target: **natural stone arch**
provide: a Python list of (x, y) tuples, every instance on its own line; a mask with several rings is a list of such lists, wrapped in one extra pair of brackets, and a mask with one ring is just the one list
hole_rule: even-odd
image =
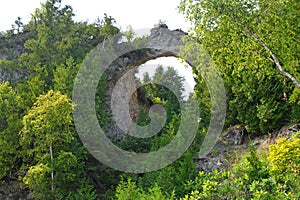
[[(180, 30), (174, 30), (172, 31), (167, 28), (151, 28), (151, 32), (147, 39), (147, 44), (146, 46), (150, 48), (135, 50), (118, 58), (107, 68), (105, 73), (107, 78), (107, 90), (108, 94), (106, 102), (107, 105), (111, 105), (117, 110), (125, 110), (121, 113), (114, 113), (114, 117), (123, 121), (118, 124), (125, 128), (130, 122), (123, 119), (131, 119), (136, 117), (137, 113), (139, 113), (139, 107), (137, 97), (135, 79), (135, 69), (146, 62), (157, 58), (166, 57), (178, 57), (180, 49), (183, 45), (182, 37), (188, 34)], [(105, 132), (106, 134), (112, 136), (122, 136), (127, 133), (123, 133), (118, 126), (114, 126)], [(131, 99), (127, 109), (123, 107), (127, 99)], [(114, 91), (115, 88), (118, 81), (122, 81), (118, 85), (118, 91), (123, 91), (119, 93)], [(122, 43), (116, 48), (126, 48), (127, 43)], [(116, 98), (111, 98), (113, 93)]]
[[(142, 166), (142, 172), (156, 170), (173, 162), (188, 148), (197, 132), (199, 123), (197, 121), (199, 115), (198, 104), (193, 105), (195, 109), (193, 113), (186, 112), (183, 108), (183, 116), (180, 125), (185, 134), (176, 134), (174, 139), (168, 144), (162, 148), (154, 152), (142, 153), (134, 153), (123, 150), (116, 146), (112, 142), (107, 136), (123, 136), (126, 134), (140, 138), (145, 138), (150, 136), (144, 134), (144, 126), (142, 132), (136, 132), (135, 126), (133, 126), (133, 132), (120, 131), (120, 120), (127, 119), (131, 120), (128, 102), (136, 88), (134, 81), (134, 71), (127, 73), (148, 61), (156, 58), (169, 56), (178, 57), (181, 47), (187, 45), (194, 52), (186, 52), (191, 56), (188, 56), (186, 62), (195, 70), (201, 72), (200, 74), (204, 80), (210, 94), (211, 110), (211, 118), (207, 133), (200, 150), (199, 156), (202, 157), (207, 155), (215, 144), (222, 130), (226, 113), (226, 94), (223, 82), (212, 60), (199, 43), (191, 41), (183, 43), (182, 38), (187, 34), (179, 30), (171, 31), (166, 28), (157, 28), (151, 30), (151, 34), (147, 37), (147, 41), (142, 41), (142, 43), (118, 43), (120, 38), (113, 38), (103, 43), (89, 53), (79, 69), (74, 85), (72, 100), (76, 106), (73, 113), (75, 126), (79, 136), (86, 148), (98, 159), (108, 165), (116, 169), (131, 172), (141, 172), (136, 166)], [(109, 112), (115, 110), (120, 111), (120, 113), (111, 113), (118, 115), (111, 118), (118, 123), (113, 124), (105, 123), (101, 124), (109, 124), (109, 127), (101, 127), (96, 113), (95, 104), (95, 95), (97, 92), (97, 85), (100, 79), (107, 81), (107, 87), (105, 91), (100, 90), (108, 93), (107, 98), (103, 100), (106, 105), (108, 113), (104, 113), (103, 117), (110, 116)], [(166, 161), (163, 166), (160, 162), (153, 163), (159, 157)], [(127, 77), (122, 84), (117, 84), (124, 76)], [(114, 90), (117, 86), (120, 87), (114, 96)], [(121, 107), (127, 103), (127, 109)], [(128, 121), (123, 121), (126, 127)], [(114, 106), (117, 107), (122, 106), (114, 110)], [(118, 161), (126, 161), (124, 164)], [(103, 122), (109, 121), (104, 118)], [(131, 103), (135, 104), (135, 100)], [(127, 99), (124, 104), (124, 99)]]

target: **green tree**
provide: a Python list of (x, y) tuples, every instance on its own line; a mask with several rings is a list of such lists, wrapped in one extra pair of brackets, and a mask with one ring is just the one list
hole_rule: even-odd
[(151, 81), (151, 80), (150, 76), (148, 72), (147, 72), (143, 74), (143, 81), (142, 79), (143, 83), (147, 83)]
[(25, 47), (28, 51), (21, 56), (20, 60), (22, 65), (26, 67), (28, 73), (32, 74), (36, 73), (42, 75), (48, 89), (53, 86), (53, 82), (54, 74), (58, 67), (68, 65), (68, 60), (73, 59), (75, 64), (81, 63), (87, 53), (101, 42), (112, 35), (119, 33), (119, 29), (114, 26), (115, 21), (111, 16), (104, 15), (104, 19), (92, 24), (87, 24), (86, 22), (80, 23), (76, 23), (73, 19), (74, 14), (72, 7), (68, 5), (62, 6), (61, 0), (47, 0), (40, 9), (36, 9), (35, 13), (32, 16), (31, 24), (37, 30), (37, 37), (26, 41), (25, 43)]
[[(294, 59), (298, 57), (296, 52), (299, 35), (299, 28), (296, 20), (299, 16), (299, 12), (297, 12), (299, 5), (296, 0), (292, 0), (272, 2), (265, 0), (246, 1), (242, 0), (235, 1), (231, 0), (222, 1), (198, 2), (194, 4), (191, 2), (186, 0), (182, 0), (180, 8), (182, 12), (186, 14), (187, 18), (194, 23), (197, 29), (196, 35), (197, 34), (203, 39), (209, 37), (209, 35), (218, 33), (223, 39), (219, 42), (222, 44), (227, 38), (224, 31), (232, 28), (234, 29), (226, 34), (233, 40), (239, 41), (246, 38), (255, 41), (255, 47), (254, 52), (259, 53), (263, 52), (269, 56), (268, 62), (272, 62), (282, 74), (291, 80), (296, 85), (300, 88), (300, 84), (297, 79), (298, 71), (297, 67), (299, 63)], [(288, 69), (293, 74), (290, 74), (283, 69), (283, 64), (287, 71)], [(291, 75), (295, 74), (296, 78)]]
[(23, 26), (24, 25), (21, 20), (21, 17), (18, 17), (15, 21), (15, 22), (12, 26), (13, 32), (16, 34), (18, 34), (22, 32)]
[(53, 92), (51, 89), (47, 94), (39, 96), (36, 102), (23, 119), (23, 128), (20, 134), (20, 141), (23, 148), (23, 157), (26, 157), (25, 164), (30, 166), (23, 180), (36, 198), (41, 199), (48, 199), (61, 197), (66, 197), (71, 192), (75, 192), (83, 186), (87, 187), (85, 179), (83, 179), (84, 161), (85, 152), (75, 140), (71, 114), (73, 106), (69, 98), (59, 92)]
[[(297, 52), (299, 36), (299, 28), (296, 24), (300, 14), (295, 10), (299, 9), (299, 5), (295, 0), (287, 1), (279, 1), (273, 2), (265, 0), (246, 1), (242, 0), (235, 1), (231, 0), (221, 1), (204, 1), (194, 2), (186, 0), (181, 1), (180, 9), (194, 25), (192, 37), (197, 41), (201, 42), (205, 50), (211, 55), (222, 75), (227, 91), (229, 110), (227, 124), (243, 123), (249, 131), (256, 131), (267, 132), (279, 127), (287, 119), (291, 120), (299, 119), (300, 113), (298, 107), (294, 102), (298, 102), (298, 100), (289, 101), (289, 97), (299, 98), (299, 95), (294, 95), (298, 91), (299, 85), (299, 56)], [(291, 110), (297, 110), (293, 115), (286, 115)], [(200, 75), (196, 79), (201, 80)], [(204, 88), (200, 84), (199, 88)]]
[[(156, 84), (152, 84), (151, 89), (148, 93), (153, 96), (150, 98), (155, 99), (153, 98), (158, 97), (160, 98), (162, 102), (166, 102), (165, 104), (168, 116), (171, 116), (172, 112), (179, 114), (180, 112), (180, 105), (183, 101), (183, 94), (184, 88), (183, 86), (184, 78), (178, 75), (178, 73), (174, 68), (170, 67), (167, 68), (167, 70), (164, 70), (163, 66), (159, 66), (156, 70), (152, 79), (155, 83)], [(147, 79), (147, 73), (144, 78), (145, 79)]]
[(16, 92), (9, 84), (8, 82), (0, 83), (0, 108), (1, 106), (0, 115), (0, 179), (7, 177), (11, 177), (14, 172), (21, 166), (17, 163), (20, 158), (19, 151), (20, 149), (18, 132), (20, 131), (21, 127), (21, 121), (19, 115), (21, 109), (20, 100), (20, 96)]
[(49, 91), (46, 95), (40, 96), (37, 101), (28, 113), (23, 119), (23, 124), (24, 126), (21, 132), (21, 145), (23, 146), (26, 157), (26, 155), (33, 159), (33, 162), (36, 163), (39, 161), (47, 160), (50, 155), (50, 162), (48, 166), (51, 170), (51, 192), (55, 191), (54, 190), (54, 173), (53, 169), (54, 163), (54, 157), (53, 150), (57, 152), (58, 151), (63, 148), (65, 144), (70, 143), (74, 139), (71, 131), (70, 130), (70, 126), (72, 123), (71, 114), (73, 107), (70, 101), (67, 97), (62, 95), (58, 92)]
[(55, 90), (67, 95), (70, 98), (72, 95), (73, 89), (73, 85), (74, 79), (76, 76), (78, 67), (79, 67), (75, 62), (73, 58), (69, 58), (71, 59), (66, 60), (66, 64), (62, 65), (57, 67), (54, 73), (54, 80), (53, 78), (54, 88)]
[(132, 27), (133, 26), (128, 25), (130, 26), (127, 26), (127, 28), (124, 33), (124, 35), (127, 41), (130, 42), (132, 41), (135, 35), (134, 31)]

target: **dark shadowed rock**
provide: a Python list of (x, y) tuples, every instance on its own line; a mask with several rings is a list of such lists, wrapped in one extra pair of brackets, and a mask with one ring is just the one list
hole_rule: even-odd
[(20, 187), (20, 182), (18, 181), (11, 181), (4, 183), (0, 184), (0, 199), (3, 200), (32, 200), (34, 199), (29, 196), (29, 190), (25, 189)]

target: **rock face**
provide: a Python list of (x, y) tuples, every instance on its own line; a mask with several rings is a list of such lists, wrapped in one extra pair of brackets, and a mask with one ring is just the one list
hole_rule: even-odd
[(31, 200), (34, 199), (29, 196), (29, 191), (20, 187), (20, 183), (17, 181), (11, 181), (0, 185), (0, 199), (3, 200)]
[(199, 158), (201, 157), (194, 158), (194, 162), (196, 163), (197, 168), (199, 171), (210, 172), (213, 170), (217, 170), (228, 169), (230, 166), (230, 160), (232, 161), (234, 154), (235, 151), (238, 151), (243, 150), (243, 151), (248, 148), (248, 139), (246, 136), (248, 135), (244, 127), (240, 125), (236, 125), (236, 126), (231, 127), (220, 136), (216, 144), (210, 153), (205, 157)]
[(21, 33), (12, 35), (11, 38), (5, 38), (4, 36), (0, 36), (0, 60), (14, 60), (18, 58), (21, 54), (25, 52), (24, 42), (28, 39), (28, 34), (27, 32), (23, 32)]
[(293, 125), (284, 127), (278, 131), (273, 133), (269, 137), (261, 136), (259, 137), (248, 133), (242, 125), (238, 125), (231, 127), (223, 133), (220, 137), (218, 141), (212, 150), (207, 156), (202, 158), (198, 157), (194, 158), (194, 161), (199, 171), (210, 172), (213, 170), (219, 170), (229, 169), (231, 164), (237, 159), (241, 157), (246, 152), (249, 147), (249, 143), (251, 139), (254, 146), (260, 151), (260, 149), (267, 151), (269, 145), (276, 143), (277, 138), (289, 138), (293, 135), (300, 130), (300, 124), (295, 124)]
[[(114, 119), (117, 121), (119, 126), (114, 126), (107, 131), (107, 135), (121, 137), (127, 134), (130, 126), (139, 113), (139, 108), (135, 80), (135, 72), (138, 67), (146, 62), (157, 58), (170, 56), (177, 57), (180, 49), (183, 44), (181, 39), (186, 33), (180, 30), (176, 30), (172, 31), (167, 28), (153, 28), (147, 39), (147, 48), (135, 50), (118, 58), (110, 65), (106, 71), (107, 76), (108, 94), (106, 104), (112, 106)], [(122, 43), (116, 48), (126, 48), (127, 43)]]
[(31, 36), (30, 36), (29, 32), (24, 32), (17, 34), (13, 34), (9, 37), (0, 36), (0, 61), (4, 60), (8, 61), (0, 64), (0, 82), (3, 81), (14, 81), (26, 76), (25, 72), (19, 69), (12, 68), (8, 63), (11, 61), (16, 61), (19, 57), (22, 54), (26, 52), (26, 50), (24, 46), (25, 41), (29, 39), (30, 39)]

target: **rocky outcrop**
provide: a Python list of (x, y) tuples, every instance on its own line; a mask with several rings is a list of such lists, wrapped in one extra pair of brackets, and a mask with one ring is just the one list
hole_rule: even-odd
[(28, 31), (24, 31), (26, 32), (21, 32), (17, 34), (9, 34), (6, 36), (0, 36), (0, 60), (14, 60), (18, 59), (19, 56), (26, 51), (24, 44), (26, 41), (32, 37), (30, 32)]
[(293, 135), (298, 131), (300, 131), (300, 124), (294, 124), (283, 128), (266, 137), (265, 135), (262, 136), (252, 135), (247, 132), (243, 126), (239, 125), (233, 126), (228, 129), (219, 137), (218, 141), (210, 153), (205, 157), (197, 157), (193, 159), (199, 171), (210, 172), (213, 170), (220, 170), (229, 169), (232, 163), (233, 163), (245, 153), (249, 147), (250, 141), (258, 150), (263, 149), (261, 150), (267, 151), (270, 144), (274, 144), (278, 138), (283, 138), (281, 137), (289, 138)]
[(34, 199), (29, 196), (29, 191), (20, 187), (20, 183), (17, 181), (11, 181), (1, 184), (0, 185), (0, 199), (3, 200), (31, 200)]
[(21, 32), (17, 34), (9, 34), (5, 36), (0, 36), (0, 61), (5, 60), (5, 62), (1, 62), (0, 65), (0, 82), (3, 81), (13, 81), (17, 80), (26, 76), (26, 75), (25, 71), (21, 69), (17, 69), (14, 67), (15, 63), (14, 63), (20, 56), (22, 54), (26, 52), (26, 50), (24, 46), (25, 42), (32, 37), (29, 32)]
[(198, 157), (194, 158), (194, 162), (195, 162), (198, 170), (200, 171), (209, 172), (213, 170), (217, 170), (228, 169), (230, 166), (231, 161), (233, 160), (234, 152), (235, 151), (243, 150), (248, 148), (248, 142), (249, 140), (247, 132), (246, 132), (244, 127), (240, 125), (235, 125), (237, 126), (230, 127), (226, 132), (222, 133), (214, 147), (210, 153), (205, 157)]

